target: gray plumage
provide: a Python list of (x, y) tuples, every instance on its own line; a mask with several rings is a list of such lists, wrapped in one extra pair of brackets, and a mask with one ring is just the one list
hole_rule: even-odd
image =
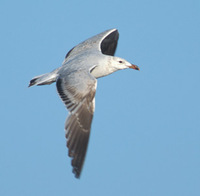
[(123, 59), (118, 57), (113, 57), (116, 50), (119, 34), (116, 29), (111, 29), (97, 35), (81, 43), (73, 48), (68, 52), (62, 65), (62, 66), (49, 73), (38, 76), (31, 80), (29, 86), (50, 84), (56, 82), (57, 91), (62, 100), (69, 111), (69, 115), (66, 120), (65, 125), (65, 133), (67, 140), (68, 154), (72, 159), (73, 172), (78, 179), (81, 173), (87, 149), (95, 105), (95, 95), (97, 83), (96, 79), (110, 74), (121, 69), (131, 68), (139, 70), (137, 66), (130, 63)]

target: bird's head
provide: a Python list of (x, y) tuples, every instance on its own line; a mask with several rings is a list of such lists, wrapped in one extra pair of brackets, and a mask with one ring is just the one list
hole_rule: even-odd
[(117, 57), (113, 56), (112, 59), (112, 65), (115, 69), (120, 70), (130, 68), (137, 70), (140, 70), (138, 66), (130, 63), (124, 59)]

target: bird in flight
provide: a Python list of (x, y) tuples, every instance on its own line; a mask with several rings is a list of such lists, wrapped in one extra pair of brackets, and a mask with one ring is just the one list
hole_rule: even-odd
[(116, 71), (131, 68), (139, 71), (139, 67), (130, 63), (124, 59), (114, 56), (118, 42), (119, 34), (117, 29), (110, 29), (90, 38), (71, 49), (65, 57), (62, 66), (48, 73), (34, 77), (30, 82), (29, 86), (50, 84), (56, 81), (56, 85), (58, 93), (68, 110), (69, 114), (65, 123), (65, 135), (67, 140), (68, 154), (72, 159), (71, 164), (76, 178), (79, 178), (82, 170), (87, 149), (95, 106), (95, 95), (97, 84), (97, 78), (106, 76)]

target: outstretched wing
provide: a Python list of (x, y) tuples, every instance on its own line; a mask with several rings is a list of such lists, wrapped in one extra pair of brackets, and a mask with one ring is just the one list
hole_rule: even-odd
[(78, 54), (79, 54), (88, 50), (97, 51), (101, 52), (102, 54), (114, 56), (116, 50), (119, 37), (119, 34), (117, 29), (110, 29), (92, 37), (79, 44), (73, 48), (67, 53), (65, 57), (65, 61), (67, 61), (71, 58), (72, 58)]
[(119, 34), (117, 30), (116, 30), (112, 32), (106, 36), (102, 40), (100, 45), (101, 51), (103, 54), (108, 55), (114, 56), (116, 50), (119, 37)]
[(95, 100), (94, 98), (96, 90), (96, 85), (97, 81), (90, 73), (83, 70), (79, 70), (68, 74), (63, 73), (58, 79), (56, 84), (58, 92), (60, 96), (70, 113), (66, 120), (65, 127), (67, 142), (67, 146), (69, 151), (69, 155), (72, 159), (73, 172), (77, 178), (79, 178), (84, 161), (87, 149), (89, 138), (91, 126), (95, 105)]

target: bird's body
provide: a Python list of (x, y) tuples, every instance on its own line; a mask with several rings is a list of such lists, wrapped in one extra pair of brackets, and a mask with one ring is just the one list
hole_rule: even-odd
[(69, 150), (69, 156), (72, 157), (72, 161), (73, 171), (76, 177), (79, 177), (82, 169), (88, 144), (91, 126), (95, 105), (95, 95), (97, 84), (97, 78), (105, 76), (121, 69), (131, 68), (139, 70), (138, 66), (132, 64), (121, 58), (113, 56), (115, 52), (119, 35), (117, 29), (111, 29), (97, 35), (81, 43), (70, 50), (66, 56), (62, 66), (51, 72), (36, 77), (31, 80), (29, 86), (50, 84), (56, 82), (57, 89), (60, 96), (69, 111), (69, 115), (65, 124), (65, 130), (67, 141), (67, 146)]

